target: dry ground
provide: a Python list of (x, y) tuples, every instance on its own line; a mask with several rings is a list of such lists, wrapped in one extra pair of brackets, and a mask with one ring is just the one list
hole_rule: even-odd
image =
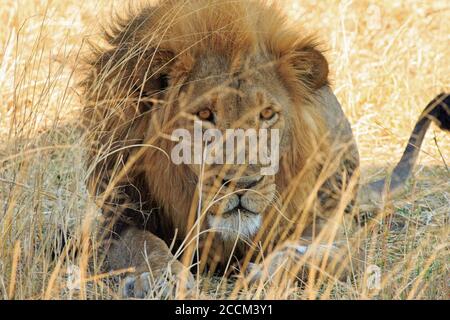
[[(77, 71), (86, 38), (96, 39), (99, 21), (107, 24), (107, 15), (120, 1), (52, 0), (2, 0), (0, 7), (0, 198), (0, 299), (92, 299), (117, 298), (114, 285), (109, 283), (106, 275), (97, 276), (86, 271), (90, 234), (99, 211), (88, 200), (84, 185), (85, 175), (81, 132), (77, 127), (81, 103), (76, 84), (81, 77)], [(450, 5), (447, 0), (340, 1), (292, 0), (286, 1), (286, 9), (293, 18), (302, 21), (308, 30), (316, 30), (328, 49), (334, 89), (352, 124), (359, 146), (366, 180), (382, 174), (398, 160), (417, 117), (428, 101), (441, 91), (450, 91)], [(449, 299), (449, 255), (450, 173), (446, 163), (450, 163), (450, 138), (433, 127), (428, 133), (414, 178), (407, 192), (386, 209), (366, 235), (366, 259), (381, 269), (381, 288), (373, 290), (351, 282), (338, 284), (328, 283), (300, 290), (293, 285), (288, 291), (270, 287), (232, 293), (232, 284), (223, 282), (224, 288), (216, 288), (222, 283), (217, 279), (206, 281), (208, 288), (198, 293), (199, 297), (218, 298), (222, 297), (269, 298), (308, 298)], [(81, 255), (53, 261), (50, 249), (66, 230), (71, 231)], [(79, 267), (83, 281), (80, 286), (71, 285), (71, 272), (76, 275)]]

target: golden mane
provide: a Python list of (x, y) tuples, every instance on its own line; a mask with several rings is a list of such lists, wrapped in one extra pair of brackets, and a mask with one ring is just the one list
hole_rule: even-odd
[[(321, 166), (328, 151), (325, 125), (321, 115), (314, 107), (313, 91), (327, 84), (328, 66), (317, 46), (316, 40), (297, 25), (288, 21), (275, 1), (185, 0), (166, 0), (152, 6), (146, 6), (122, 18), (116, 18), (114, 27), (105, 32), (106, 46), (95, 45), (89, 64), (90, 73), (84, 82), (86, 102), (83, 119), (86, 126), (91, 150), (88, 163), (93, 166), (89, 184), (93, 194), (101, 196), (101, 206), (117, 233), (121, 222), (139, 224), (151, 230), (156, 230), (166, 240), (170, 240), (175, 229), (182, 234), (187, 233), (186, 216), (191, 207), (196, 188), (189, 173), (172, 163), (163, 152), (169, 142), (160, 137), (170, 129), (164, 127), (175, 115), (174, 102), (195, 61), (203, 56), (219, 54), (231, 60), (233, 65), (241, 63), (242, 58), (255, 53), (269, 58), (276, 63), (280, 77), (284, 82), (294, 103), (303, 105), (292, 116), (297, 125), (291, 128), (292, 140), (291, 152), (284, 156), (276, 181), (279, 190), (286, 203), (277, 219), (290, 225), (293, 219), (303, 219), (299, 213), (312, 209), (315, 205), (314, 190)], [(167, 73), (171, 76), (172, 82), (167, 100), (160, 102), (161, 84), (166, 81)], [(158, 207), (161, 214), (148, 215)], [(282, 222), (277, 233), (285, 232)]]

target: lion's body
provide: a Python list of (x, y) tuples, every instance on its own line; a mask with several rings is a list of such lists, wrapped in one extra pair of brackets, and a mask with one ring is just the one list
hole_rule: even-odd
[[(242, 219), (257, 224), (255, 233), (248, 231), (246, 239), (263, 245), (261, 252), (241, 239), (236, 242), (236, 237), (217, 237), (209, 241), (201, 235), (200, 243), (215, 255), (208, 263), (226, 264), (230, 255), (249, 260), (301, 237), (311, 241), (318, 236), (324, 223), (339, 221), (355, 200), (359, 174), (354, 174), (359, 164), (358, 153), (349, 124), (328, 83), (328, 64), (311, 36), (306, 36), (304, 31), (289, 22), (276, 5), (257, 1), (193, 0), (169, 0), (143, 9), (120, 22), (107, 34), (108, 46), (97, 50), (91, 64), (91, 72), (85, 82), (87, 102), (84, 120), (91, 134), (89, 138), (93, 149), (90, 159), (93, 169), (90, 184), (94, 194), (102, 195), (100, 204), (105, 212), (105, 231), (118, 241), (110, 250), (109, 268), (137, 267), (140, 274), (146, 267), (157, 273), (173, 261), (167, 245), (176, 243), (175, 250), (185, 238), (193, 240), (192, 231), (198, 227), (205, 231), (206, 218), (198, 217), (199, 173), (186, 166), (176, 166), (166, 157), (174, 143), (165, 138), (177, 125), (188, 126), (185, 119), (177, 119), (179, 113), (190, 113), (185, 105), (201, 104), (205, 96), (219, 120), (213, 124), (223, 130), (242, 120), (239, 127), (258, 128), (256, 119), (243, 117), (257, 107), (257, 101), (271, 101), (280, 106), (280, 120), (272, 126), (282, 131), (280, 169), (274, 177), (266, 179), (255, 189), (270, 198), (268, 203), (255, 196), (246, 202), (262, 209), (260, 222), (253, 213), (244, 212)], [(180, 262), (174, 262), (176, 274), (182, 269)], [(208, 193), (203, 193), (203, 202), (208, 202)], [(211, 219), (218, 218), (216, 209)], [(254, 252), (247, 255), (249, 246)], [(144, 246), (149, 254), (143, 255)]]

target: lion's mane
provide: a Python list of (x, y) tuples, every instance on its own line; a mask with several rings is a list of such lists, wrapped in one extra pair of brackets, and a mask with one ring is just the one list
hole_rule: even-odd
[(185, 0), (171, 0), (137, 9), (128, 9), (130, 13), (116, 17), (113, 26), (105, 30), (103, 42), (94, 44), (88, 64), (88, 73), (84, 84), (86, 103), (83, 115), (90, 150), (88, 162), (90, 169), (89, 182), (90, 190), (97, 198), (105, 214), (108, 230), (117, 233), (128, 224), (138, 225), (151, 231), (167, 241), (171, 241), (176, 229), (180, 237), (186, 232), (187, 214), (191, 208), (196, 186), (195, 177), (182, 167), (174, 165), (165, 154), (170, 142), (163, 137), (170, 132), (170, 123), (176, 112), (176, 103), (181, 88), (188, 77), (191, 66), (204, 55), (224, 55), (237, 64), (249, 53), (257, 51), (262, 55), (270, 55), (277, 65), (278, 74), (288, 89), (292, 101), (300, 106), (292, 115), (294, 126), (289, 129), (292, 136), (290, 150), (283, 158), (276, 179), (278, 191), (284, 200), (283, 215), (276, 215), (279, 223), (274, 231), (278, 234), (285, 232), (283, 220), (292, 225), (293, 220), (305, 218), (297, 213), (312, 209), (318, 190), (317, 183), (324, 160), (329, 148), (323, 117), (315, 107), (314, 91), (328, 83), (328, 64), (318, 48), (315, 39), (296, 25), (289, 22), (275, 2), (263, 1)]

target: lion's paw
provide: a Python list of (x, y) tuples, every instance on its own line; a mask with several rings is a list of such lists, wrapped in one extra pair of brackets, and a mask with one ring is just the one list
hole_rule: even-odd
[(266, 274), (265, 274), (263, 266), (260, 264), (253, 263), (249, 263), (244, 273), (245, 278), (249, 285), (253, 285), (266, 278), (267, 278)]
[(184, 284), (184, 293), (187, 294), (195, 287), (195, 280), (192, 274), (188, 272), (187, 273), (186, 279), (182, 279), (181, 274), (174, 276), (164, 276), (157, 279), (154, 278), (151, 273), (147, 272), (129, 276), (123, 281), (122, 288), (122, 294), (124, 298), (134, 299), (144, 299), (148, 297), (151, 292), (158, 298), (164, 297), (168, 297), (172, 294), (180, 289), (180, 285)]
[(244, 275), (246, 280), (249, 285), (253, 285), (258, 283), (261, 281), (269, 283), (273, 280), (274, 276), (280, 271), (281, 271), (286, 267), (286, 263), (294, 261), (299, 259), (305, 255), (309, 248), (308, 246), (300, 245), (296, 245), (287, 249), (278, 251), (271, 254), (264, 262), (259, 264), (253, 263), (249, 263), (245, 271)]
[(128, 298), (133, 298), (144, 299), (149, 292), (151, 287), (150, 285), (151, 279), (150, 281), (151, 274), (147, 272), (137, 275), (128, 276), (124, 281), (122, 291), (123, 297)]

